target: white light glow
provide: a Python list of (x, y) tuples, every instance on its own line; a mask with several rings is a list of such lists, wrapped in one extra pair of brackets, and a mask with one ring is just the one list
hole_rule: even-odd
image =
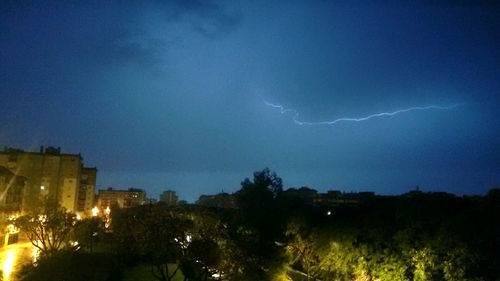
[(14, 249), (10, 249), (7, 253), (2, 267), (3, 273), (3, 280), (9, 280), (9, 276), (13, 269), (13, 266), (16, 255), (16, 250)]
[(356, 118), (345, 117), (336, 119), (329, 121), (321, 121), (315, 122), (303, 121), (299, 120), (299, 112), (294, 109), (287, 109), (282, 105), (270, 103), (265, 100), (263, 100), (266, 105), (274, 108), (279, 109), (281, 114), (284, 114), (289, 112), (292, 113), (292, 119), (295, 124), (302, 125), (333, 125), (339, 122), (348, 121), (359, 122), (368, 120), (376, 117), (393, 116), (401, 113), (418, 110), (428, 110), (432, 109), (443, 110), (449, 110), (459, 106), (465, 105), (463, 103), (446, 106), (431, 105), (425, 106), (417, 106), (404, 109), (397, 110), (392, 112), (385, 112), (373, 114), (364, 117)]
[(98, 210), (97, 206), (93, 208), (92, 211), (92, 216), (97, 216), (99, 212), (99, 208)]

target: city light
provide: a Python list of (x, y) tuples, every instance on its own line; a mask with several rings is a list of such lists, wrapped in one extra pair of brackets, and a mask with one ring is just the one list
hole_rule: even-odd
[(36, 263), (38, 259), (39, 253), (39, 249), (36, 247), (34, 247), (33, 256), (33, 263)]
[(97, 206), (93, 208), (92, 211), (92, 216), (94, 216), (94, 217), (98, 215), (99, 211), (99, 208), (98, 210)]
[(110, 215), (111, 211), (109, 206), (108, 205), (104, 211), (105, 227), (106, 229), (109, 228), (110, 224), (111, 224), (111, 220)]
[(6, 259), (5, 259), (2, 267), (3, 273), (3, 280), (9, 280), (9, 276), (13, 269), (13, 266), (16, 254), (16, 250), (15, 249), (10, 249), (7, 253), (7, 255)]
[(19, 229), (12, 224), (10, 224), (6, 227), (8, 228), (8, 233), (11, 234), (15, 234), (19, 232)]
[(46, 188), (42, 185), (40, 186), (41, 190), (44, 190)]
[[(11, 223), (7, 226), (8, 234), (15, 234), (19, 232), (19, 229), (12, 223)], [(7, 219), (12, 222), (16, 220), (18, 218), (15, 216), (11, 216)]]

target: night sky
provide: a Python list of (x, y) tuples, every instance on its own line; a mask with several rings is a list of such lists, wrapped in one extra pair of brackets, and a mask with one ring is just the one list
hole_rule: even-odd
[[(237, 191), (244, 177), (250, 177), (254, 171), (268, 167), (282, 177), (285, 187), (309, 186), (318, 190), (373, 191), (379, 194), (400, 194), (419, 186), (422, 191), (445, 191), (457, 194), (483, 194), (500, 183), (500, 5), (470, 1), (455, 1), (450, 5), (440, 1), (424, 1), (419, 4), (391, 4), (387, 1), (258, 1), (239, 2), (169, 1), (163, 3), (71, 1), (45, 4), (40, 1), (3, 1), (0, 5), (0, 145), (36, 151), (43, 145), (60, 147), (64, 153), (82, 153), (85, 165), (98, 167), (98, 188), (143, 188), (153, 198), (166, 189), (175, 189), (183, 200), (194, 201), (202, 194)], [(390, 116), (379, 116), (363, 121), (343, 121), (332, 124), (298, 124), (294, 122), (326, 122), (341, 118), (361, 118), (375, 114), (431, 105), (444, 108), (415, 109)], [(267, 104), (283, 105), (284, 112)]]

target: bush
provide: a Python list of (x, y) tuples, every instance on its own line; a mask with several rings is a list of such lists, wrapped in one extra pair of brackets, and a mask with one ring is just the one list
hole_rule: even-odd
[(66, 281), (107, 281), (122, 280), (122, 271), (120, 266), (115, 262), (113, 258), (107, 255), (103, 254), (75, 253), (69, 252), (61, 252), (48, 257), (42, 258), (34, 265), (30, 264), (23, 267), (18, 276), (20, 281), (47, 281), (51, 280)]

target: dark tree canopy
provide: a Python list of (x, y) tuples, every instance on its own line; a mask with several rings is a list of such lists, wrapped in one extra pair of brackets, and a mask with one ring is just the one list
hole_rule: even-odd
[[(399, 196), (374, 196), (358, 204), (329, 206), (319, 205), (314, 202), (317, 191), (308, 188), (292, 189), (282, 192), (282, 180), (267, 168), (254, 173), (253, 181), (245, 178), (239, 191), (235, 193), (236, 206), (231, 208), (214, 208), (198, 205), (171, 206), (160, 204), (151, 204), (113, 211), (110, 229), (103, 229), (102, 220), (95, 218), (75, 222), (73, 215), (56, 206), (39, 210), (44, 216), (19, 218), (17, 224), (26, 231), (30, 231), (33, 240), (54, 235), (54, 239), (42, 238), (51, 254), (42, 256), (37, 266), (27, 266), (20, 280), (71, 280), (71, 271), (81, 275), (74, 280), (119, 280), (125, 269), (143, 266), (152, 278), (162, 281), (182, 280), (187, 281), (229, 280), (233, 281), (298, 280), (346, 281), (361, 280), (429, 281), (434, 280), (496, 280), (500, 273), (499, 241), (500, 203), (498, 189), (492, 190), (484, 197), (458, 197), (450, 194), (413, 192)], [(70, 247), (72, 236), (79, 241), (79, 247)]]

